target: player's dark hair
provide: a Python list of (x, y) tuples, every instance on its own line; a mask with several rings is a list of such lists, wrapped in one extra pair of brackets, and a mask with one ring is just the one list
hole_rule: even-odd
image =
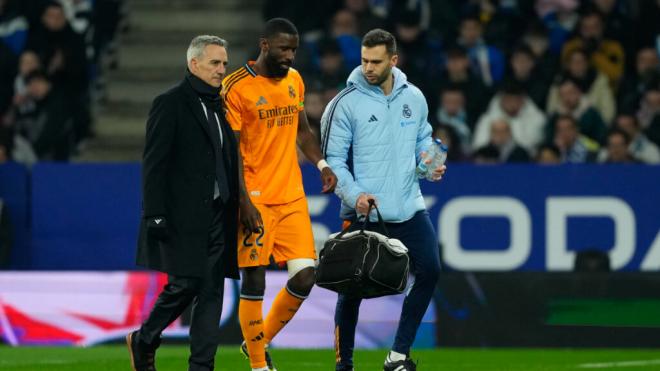
[(267, 21), (262, 31), (261, 38), (270, 38), (280, 33), (292, 35), (298, 35), (298, 31), (296, 27), (292, 22), (287, 19), (283, 18), (274, 18)]
[(380, 45), (385, 45), (387, 53), (391, 56), (397, 54), (397, 48), (396, 41), (393, 35), (387, 31), (380, 29), (373, 29), (365, 34), (362, 40), (362, 45), (369, 48), (374, 47)]

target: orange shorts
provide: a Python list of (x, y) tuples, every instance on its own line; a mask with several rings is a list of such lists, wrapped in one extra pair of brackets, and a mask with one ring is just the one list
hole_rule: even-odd
[(316, 259), (316, 256), (309, 212), (306, 198), (303, 197), (290, 203), (278, 205), (271, 205), (255, 204), (261, 215), (265, 227), (258, 233), (252, 233), (243, 227), (239, 228), (238, 241), (238, 264), (240, 268), (256, 266), (265, 266), (270, 264), (271, 254), (277, 264), (299, 258), (307, 258)]

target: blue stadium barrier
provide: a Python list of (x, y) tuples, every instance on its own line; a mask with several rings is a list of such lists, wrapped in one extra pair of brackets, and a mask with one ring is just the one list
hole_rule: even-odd
[[(555, 166), (541, 167), (532, 165), (480, 166), (452, 164), (442, 183), (421, 182), (432, 222), (440, 234), (444, 270), (493, 271), (567, 271), (572, 269), (576, 251), (591, 249), (608, 251), (613, 269), (627, 271), (660, 271), (660, 206), (657, 201), (660, 181), (660, 167), (642, 165), (612, 166)], [(32, 269), (120, 270), (136, 269), (134, 259), (140, 211), (140, 164), (39, 164), (33, 169), (31, 198), (32, 242), (15, 263), (16, 267)], [(303, 168), (303, 177), (317, 244), (321, 243), (326, 235), (339, 229), (341, 222), (338, 217), (340, 203), (335, 195), (322, 195), (318, 169), (306, 164)], [(19, 200), (8, 200), (11, 204), (22, 205)]]
[(486, 271), (565, 271), (573, 269), (574, 252), (590, 249), (609, 251), (613, 269), (628, 271), (660, 271), (660, 181), (660, 166), (640, 165), (572, 165), (550, 166), (524, 165), (490, 166), (451, 165), (441, 183), (422, 182), (422, 191), (427, 197), (430, 215), (443, 243), (443, 255), (445, 267), (461, 270)]
[(63, 270), (122, 270), (135, 268), (135, 258), (136, 238), (141, 209), (140, 174), (140, 164), (79, 164), (41, 163), (34, 166), (32, 177), (32, 233), (33, 253), (30, 269)]
[(29, 215), (29, 172), (25, 167), (16, 163), (7, 163), (0, 166), (0, 198), (2, 198), (7, 209), (13, 229), (13, 237), (14, 243), (12, 248), (11, 263), (10, 269), (19, 269), (29, 267), (31, 260), (30, 238), (29, 229), (30, 224)]

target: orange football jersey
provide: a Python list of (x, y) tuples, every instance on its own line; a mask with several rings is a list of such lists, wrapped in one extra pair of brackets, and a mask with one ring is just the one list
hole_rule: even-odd
[(251, 61), (225, 78), (223, 82), (223, 91), (227, 113), (226, 117), (233, 130), (240, 132), (240, 149), (242, 155), (246, 188), (253, 202), (263, 204), (282, 204), (291, 202), (304, 196), (301, 172), (297, 161), (296, 144), (298, 125), (298, 113), (304, 109), (304, 84), (300, 75), (295, 69), (291, 68), (286, 76), (280, 79), (263, 77), (257, 74), (251, 67), (255, 62)]

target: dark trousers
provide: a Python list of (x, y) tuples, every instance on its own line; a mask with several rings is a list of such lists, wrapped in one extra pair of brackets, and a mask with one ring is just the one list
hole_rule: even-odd
[[(399, 239), (408, 249), (411, 267), (410, 271), (414, 276), (414, 282), (405, 297), (394, 344), (391, 350), (408, 355), (421, 322), (430, 302), (439, 276), (440, 270), (438, 241), (427, 211), (419, 211), (410, 220), (399, 223), (385, 223), (389, 233), (388, 237)], [(353, 365), (353, 355), (355, 332), (358, 320), (359, 308), (362, 298), (339, 295), (336, 306), (335, 321), (339, 359), (336, 366), (337, 370), (351, 369)], [(380, 232), (377, 223), (369, 223), (366, 229)], [(361, 228), (361, 223), (354, 223), (351, 229), (357, 229)]]
[(168, 275), (168, 282), (157, 299), (149, 316), (140, 329), (137, 336), (138, 342), (147, 349), (155, 349), (159, 346), (161, 333), (168, 326), (192, 303), (192, 313), (190, 329), (190, 342), (191, 354), (189, 360), (189, 371), (214, 370), (214, 361), (220, 335), (219, 326), (223, 300), (224, 278), (222, 259), (224, 248), (224, 217), (221, 205), (216, 205), (214, 218), (209, 231), (209, 245), (207, 265), (203, 277), (189, 277)]

